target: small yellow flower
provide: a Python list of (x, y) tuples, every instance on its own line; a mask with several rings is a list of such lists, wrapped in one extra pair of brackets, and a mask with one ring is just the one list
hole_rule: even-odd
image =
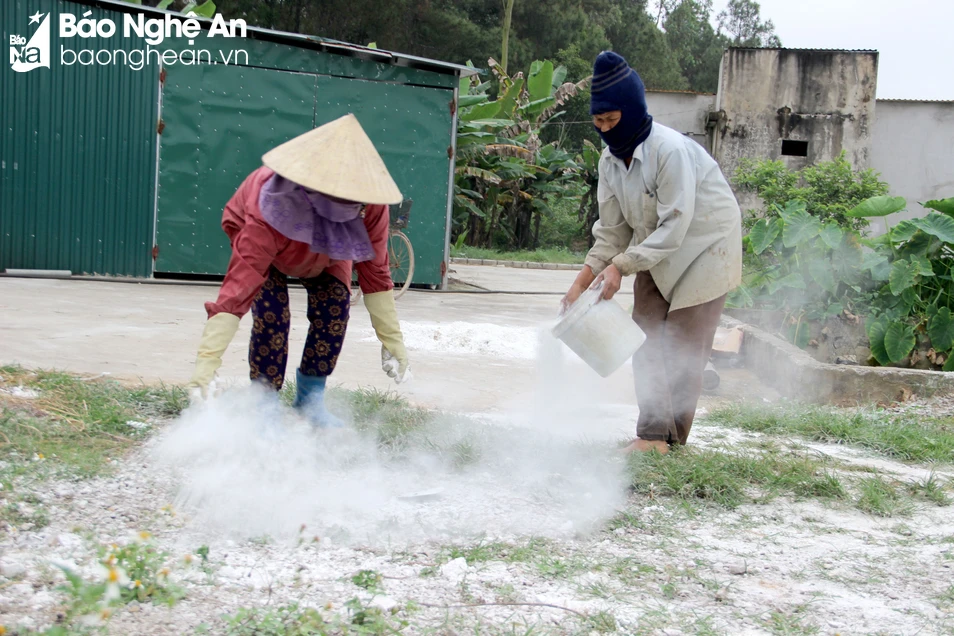
[(43, 453), (37, 453), (38, 458), (42, 460), (43, 459), (45, 459), (45, 457)]
[(115, 566), (116, 562), (116, 556), (113, 554), (109, 554), (105, 560), (104, 561), (104, 565), (108, 566), (106, 567), (111, 567)]
[(169, 568), (165, 567), (167, 568), (163, 568), (159, 571), (158, 576), (163, 577), (168, 577), (168, 576), (170, 572)]
[(147, 531), (140, 531), (137, 536), (140, 541), (143, 542), (149, 541), (152, 537), (151, 533)]
[(329, 602), (326, 603), (325, 608), (325, 609), (330, 611), (331, 610), (333, 609), (333, 603), (329, 601)]
[(6, 628), (2, 625), (0, 625), (0, 636), (4, 636), (6, 633)]
[(111, 616), (111, 610), (107, 608), (105, 608), (101, 610), (100, 615), (100, 619), (104, 621), (109, 619)]
[(134, 581), (132, 585), (133, 588), (140, 588), (143, 586), (142, 585), (141, 581), (137, 579), (137, 580)]
[(186, 554), (184, 557), (184, 561), (187, 565), (191, 565), (192, 564), (194, 559), (192, 554)]

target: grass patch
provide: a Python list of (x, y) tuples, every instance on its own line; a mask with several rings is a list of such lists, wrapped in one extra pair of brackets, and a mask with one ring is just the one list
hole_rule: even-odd
[(775, 635), (805, 635), (816, 634), (820, 631), (817, 625), (809, 621), (803, 616), (797, 614), (805, 608), (801, 607), (790, 613), (775, 611), (771, 612), (767, 617), (762, 620), (762, 625)]
[(909, 485), (909, 492), (915, 496), (940, 506), (946, 506), (951, 504), (952, 500), (948, 493), (951, 489), (951, 482), (944, 482), (938, 478), (936, 474), (932, 472), (928, 477), (921, 481), (913, 483)]
[(715, 410), (706, 418), (710, 422), (750, 431), (771, 434), (797, 435), (821, 442), (850, 444), (873, 450), (881, 454), (906, 461), (954, 463), (954, 418), (932, 418), (909, 414), (892, 414), (867, 411), (847, 413), (828, 408), (803, 405), (768, 406), (742, 403), (725, 406)]
[[(302, 607), (297, 603), (271, 608), (242, 608), (233, 614), (224, 616), (225, 626), (224, 633), (229, 636), (314, 636), (355, 634), (368, 635), (400, 634), (408, 624), (406, 620), (398, 618), (395, 613), (387, 613), (377, 608), (371, 607), (356, 597), (345, 603), (344, 612), (326, 617), (318, 609)], [(212, 633), (207, 627), (196, 633)]]
[(0, 392), (0, 482), (3, 486), (3, 501), (0, 507), (0, 528), (42, 527), (44, 520), (41, 503), (31, 498), (28, 487), (50, 477), (90, 477), (101, 473), (113, 458), (120, 456), (148, 433), (148, 426), (140, 423), (175, 416), (187, 405), (187, 394), (179, 387), (126, 386), (110, 379), (85, 379), (65, 373), (46, 371), (31, 372), (18, 366), (3, 366), (0, 370), (4, 392)]
[(455, 258), (465, 258), (510, 261), (570, 264), (583, 264), (585, 257), (585, 253), (580, 253), (558, 248), (539, 249), (532, 251), (500, 251), (492, 249), (463, 246), (459, 248), (451, 245), (451, 256)]
[(858, 486), (860, 494), (856, 505), (862, 511), (876, 516), (887, 517), (897, 516), (909, 513), (911, 508), (911, 503), (900, 491), (895, 485), (878, 477), (868, 477), (861, 480)]
[(847, 499), (847, 493), (838, 478), (822, 460), (776, 451), (757, 454), (733, 454), (716, 450), (676, 446), (670, 454), (664, 456), (656, 453), (637, 454), (630, 457), (629, 465), (632, 488), (637, 492), (653, 497), (667, 496), (688, 501), (703, 501), (732, 509), (744, 503), (767, 501), (781, 495), (835, 499)]
[(492, 561), (501, 561), (509, 563), (524, 563), (544, 558), (548, 553), (551, 544), (541, 539), (531, 537), (525, 544), (517, 544), (495, 541), (485, 543), (481, 542), (471, 546), (446, 546), (440, 553), (439, 562), (445, 563), (454, 559), (463, 557), (469, 565)]

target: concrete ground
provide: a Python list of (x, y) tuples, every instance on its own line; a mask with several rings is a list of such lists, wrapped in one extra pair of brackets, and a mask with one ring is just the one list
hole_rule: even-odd
[[(604, 380), (565, 350), (562, 357), (550, 358), (546, 365), (564, 364), (558, 378), (536, 359), (538, 332), (556, 319), (560, 298), (575, 277), (576, 272), (454, 265), (450, 274), (457, 287), (522, 293), (485, 293), (408, 291), (397, 303), (406, 337), (415, 381), (396, 387), (380, 369), (380, 350), (363, 305), (353, 308), (346, 344), (331, 382), (348, 388), (369, 387), (392, 389), (425, 406), (448, 410), (502, 415), (526, 411), (549, 393), (540, 389), (544, 377), (550, 393), (558, 382), (560, 398), (578, 405), (599, 404), (602, 416), (596, 418), (600, 435), (621, 435), (632, 431), (637, 410), (632, 387), (632, 370), (628, 364)], [(195, 353), (206, 318), (202, 303), (215, 298), (217, 284), (131, 283), (14, 278), (0, 277), (0, 363), (92, 374), (108, 373), (117, 379), (186, 384), (191, 376)], [(238, 335), (226, 353), (220, 375), (235, 383), (247, 383), (247, 335), (252, 318), (244, 317)], [(722, 394), (705, 398), (702, 407), (722, 398), (756, 394), (769, 394), (746, 371), (724, 370)], [(306, 330), (304, 317), (305, 293), (301, 287), (292, 289), (292, 329), (289, 370), (291, 376), (301, 353)], [(631, 291), (618, 297), (623, 307), (631, 306)]]

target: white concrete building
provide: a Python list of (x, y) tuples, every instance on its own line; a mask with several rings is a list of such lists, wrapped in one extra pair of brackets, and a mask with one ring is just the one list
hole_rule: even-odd
[[(906, 198), (909, 209), (886, 220), (889, 226), (903, 219), (926, 214), (919, 202), (954, 196), (954, 102), (876, 100), (878, 56), (877, 51), (839, 51), (729, 48), (723, 55), (718, 95), (665, 91), (647, 91), (648, 111), (659, 121), (695, 139), (713, 155), (730, 178), (742, 158), (782, 160), (793, 170), (837, 157), (843, 149), (854, 168), (874, 168), (890, 186), (892, 194)], [(885, 220), (873, 219), (872, 229), (876, 234), (885, 231)], [(743, 207), (750, 208), (757, 203), (751, 196), (742, 196)]]

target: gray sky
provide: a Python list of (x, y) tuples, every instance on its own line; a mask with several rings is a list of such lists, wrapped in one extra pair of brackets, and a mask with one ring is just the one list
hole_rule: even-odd
[[(784, 47), (794, 48), (874, 49), (880, 52), (877, 97), (888, 98), (954, 100), (954, 37), (950, 31), (954, 21), (954, 0), (789, 0), (760, 0), (762, 19), (772, 19)], [(713, 0), (714, 15), (725, 8), (729, 0)]]

